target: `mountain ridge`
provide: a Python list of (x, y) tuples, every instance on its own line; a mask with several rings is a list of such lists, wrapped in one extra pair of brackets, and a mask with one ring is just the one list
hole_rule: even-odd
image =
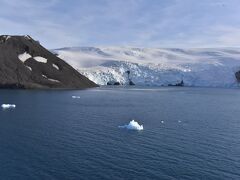
[(59, 89), (82, 89), (92, 87), (96, 87), (97, 85), (78, 72), (71, 66), (65, 62), (61, 59), (57, 57), (28, 35), (24, 36), (17, 36), (1, 35), (0, 38), (0, 88), (12, 88), (35, 89), (39, 88), (44, 89), (52, 88)]

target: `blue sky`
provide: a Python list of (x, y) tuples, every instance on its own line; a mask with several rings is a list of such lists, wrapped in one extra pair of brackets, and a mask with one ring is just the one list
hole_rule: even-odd
[(0, 34), (28, 34), (39, 41), (48, 48), (56, 48), (70, 46), (126, 46), (149, 47), (222, 47), (240, 47), (240, 0), (0, 0)]

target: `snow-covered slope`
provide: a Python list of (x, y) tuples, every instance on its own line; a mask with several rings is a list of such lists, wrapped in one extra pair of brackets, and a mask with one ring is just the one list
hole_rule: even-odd
[(126, 70), (130, 70), (131, 74), (130, 75), (133, 82), (138, 85), (163, 86), (161, 85), (175, 84), (184, 81), (184, 85), (189, 86), (216, 87), (237, 87), (238, 85), (235, 75), (235, 72), (240, 70), (240, 49), (231, 48), (201, 49), (170, 49), (148, 48), (107, 47), (101, 47), (97, 48), (93, 47), (78, 47), (74, 48), (65, 48), (54, 50), (55, 53), (91, 80), (100, 85), (105, 85), (110, 81), (116, 81), (124, 84), (128, 82)]

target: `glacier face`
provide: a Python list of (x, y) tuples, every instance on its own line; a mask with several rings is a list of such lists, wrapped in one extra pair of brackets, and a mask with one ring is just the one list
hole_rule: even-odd
[(132, 80), (136, 85), (151, 86), (166, 86), (170, 84), (177, 84), (183, 80), (185, 86), (214, 87), (239, 87), (234, 73), (240, 70), (240, 49), (234, 48), (204, 48), (198, 49), (156, 48), (140, 48), (118, 47), (75, 47), (73, 48), (65, 48), (54, 50), (55, 53), (71, 65), (81, 73), (86, 76), (91, 80), (100, 85), (105, 85), (110, 81), (120, 82), (122, 84), (126, 84), (128, 80), (126, 71), (130, 70), (130, 76)]

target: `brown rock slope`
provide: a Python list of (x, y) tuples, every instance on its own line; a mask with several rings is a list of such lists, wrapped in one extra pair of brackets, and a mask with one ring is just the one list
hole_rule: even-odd
[(38, 41), (33, 40), (30, 36), (0, 36), (0, 88), (17, 88), (30, 89), (41, 88), (46, 89), (50, 88), (65, 89), (82, 89), (87, 88), (96, 87), (97, 85), (75, 70), (75, 69), (40, 45)]

